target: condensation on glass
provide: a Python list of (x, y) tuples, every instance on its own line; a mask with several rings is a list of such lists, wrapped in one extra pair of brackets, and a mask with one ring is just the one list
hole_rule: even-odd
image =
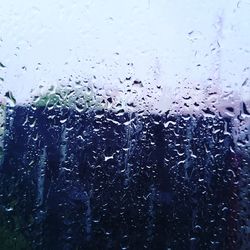
[(249, 221), (249, 178), (250, 148), (249, 136), (250, 122), (250, 49), (249, 20), (250, 4), (248, 0), (191, 1), (171, 0), (109, 1), (45, 1), (38, 3), (28, 1), (5, 1), (1, 2), (0, 32), (0, 249), (169, 249), (249, 249), (250, 226)]

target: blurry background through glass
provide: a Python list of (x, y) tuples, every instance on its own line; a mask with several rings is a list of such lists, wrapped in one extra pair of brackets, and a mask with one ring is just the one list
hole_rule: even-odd
[(0, 5), (0, 236), (0, 249), (214, 249), (249, 249), (250, 226), (249, 219), (250, 107), (250, 0), (154, 0), (121, 1), (111, 0), (57, 1), (1, 0)]

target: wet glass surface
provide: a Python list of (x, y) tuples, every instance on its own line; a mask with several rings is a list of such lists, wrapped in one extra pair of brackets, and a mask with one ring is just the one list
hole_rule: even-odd
[(250, 4), (247, 0), (235, 1), (130, 1), (123, 2), (94, 0), (68, 3), (64, 1), (46, 1), (36, 5), (28, 1), (6, 1), (2, 6), (0, 37), (0, 249), (124, 249), (180, 250), (185, 249), (249, 249), (249, 186), (250, 144), (249, 139), (250, 117), (250, 68), (249, 64), (250, 38), (248, 34)]

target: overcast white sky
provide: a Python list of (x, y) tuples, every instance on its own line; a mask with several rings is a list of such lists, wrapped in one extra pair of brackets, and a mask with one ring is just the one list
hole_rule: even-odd
[[(242, 84), (250, 75), (250, 0), (134, 0), (63, 0), (59, 1), (47, 0), (40, 1), (24, 0), (0, 0), (0, 62), (7, 67), (0, 69), (0, 76), (5, 80), (0, 82), (0, 90), (2, 95), (6, 90), (12, 90), (19, 103), (25, 101), (30, 95), (31, 88), (36, 88), (40, 85), (49, 85), (57, 83), (59, 78), (67, 78), (71, 75), (89, 78), (96, 76), (95, 82), (101, 86), (106, 85), (118, 86), (122, 80), (129, 76), (133, 79), (137, 79), (154, 84), (160, 84), (163, 88), (163, 99), (167, 99), (179, 82), (184, 86), (189, 83), (207, 85), (210, 77), (224, 90), (233, 89), (241, 92), (244, 99), (250, 95), (248, 82), (243, 89)], [(133, 62), (133, 66), (127, 64)]]

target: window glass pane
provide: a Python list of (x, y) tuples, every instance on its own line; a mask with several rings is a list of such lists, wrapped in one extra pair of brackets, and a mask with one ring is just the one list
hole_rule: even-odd
[(1, 2), (0, 29), (0, 243), (2, 249), (221, 249), (249, 249), (249, 174), (250, 152), (249, 132), (250, 126), (250, 38), (250, 0), (220, 0), (216, 1), (160, 0), (117, 1), (113, 0), (55, 1), (45, 0), (41, 2), (10, 0)]

